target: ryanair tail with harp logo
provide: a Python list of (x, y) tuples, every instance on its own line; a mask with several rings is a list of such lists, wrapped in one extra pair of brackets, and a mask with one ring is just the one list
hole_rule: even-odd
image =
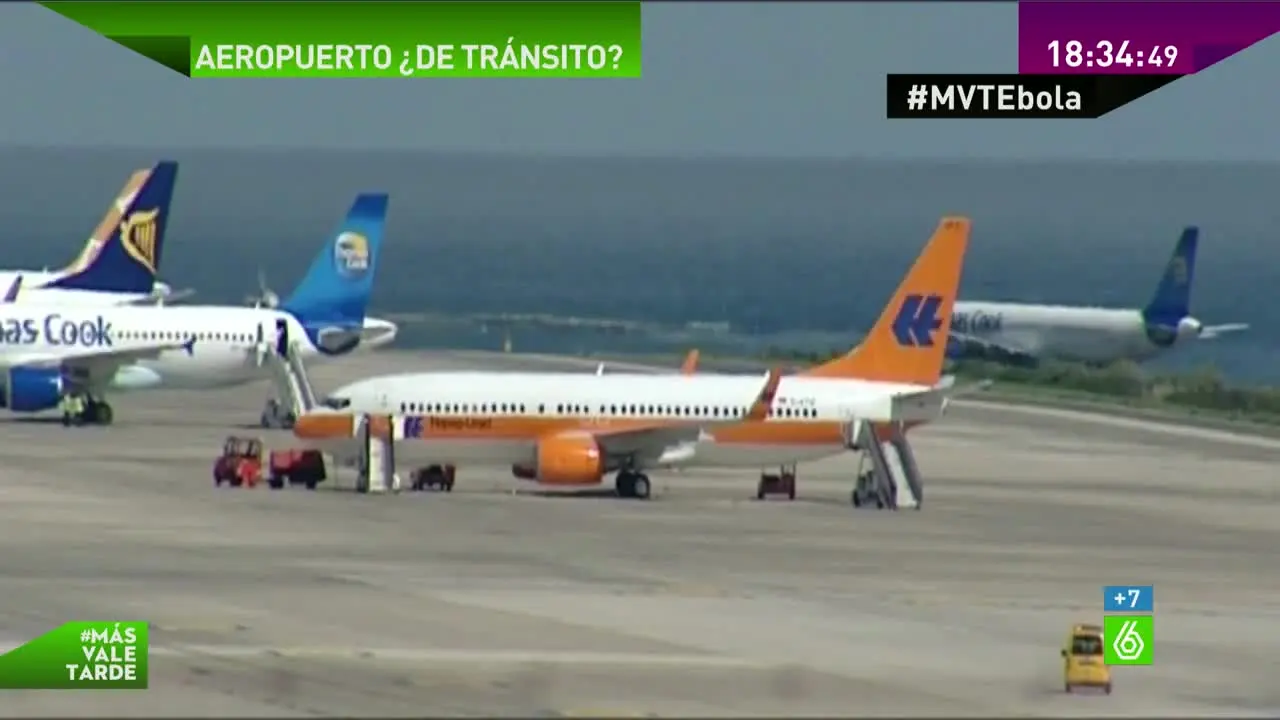
[(122, 198), (118, 205), (119, 219), (95, 256), (75, 271), (45, 286), (49, 288), (102, 292), (147, 294), (152, 292), (161, 261), (164, 238), (178, 167), (176, 162), (162, 161), (149, 171), (147, 177), (133, 193)]

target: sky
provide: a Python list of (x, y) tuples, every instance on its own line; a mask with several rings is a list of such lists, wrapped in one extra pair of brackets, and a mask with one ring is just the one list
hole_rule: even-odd
[(443, 150), (550, 155), (805, 157), (1182, 160), (1278, 160), (1273, 121), (1280, 116), (1280, 93), (1273, 92), (1280, 42), (1273, 38), (1196, 76), (1187, 77), (1101, 120), (885, 120), (883, 75), (890, 72), (1016, 72), (1017, 3), (651, 3), (644, 8), (644, 78), (599, 80), (543, 79), (194, 80), (183, 78), (35, 4), (0, 2), (0, 96), (7, 98), (0, 122), (2, 142), (18, 145), (172, 147), (252, 147), (273, 146)]

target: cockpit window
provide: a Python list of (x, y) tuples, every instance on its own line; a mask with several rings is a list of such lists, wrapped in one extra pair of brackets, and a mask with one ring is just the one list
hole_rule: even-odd
[(337, 410), (341, 410), (349, 407), (351, 403), (350, 399), (336, 396), (330, 396), (321, 401), (321, 404), (331, 409)]

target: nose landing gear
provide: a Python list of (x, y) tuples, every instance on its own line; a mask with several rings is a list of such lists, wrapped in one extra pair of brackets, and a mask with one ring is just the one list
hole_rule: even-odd
[(292, 429), (296, 420), (295, 414), (287, 409), (284, 404), (272, 397), (265, 404), (260, 416), (260, 426), (266, 429)]

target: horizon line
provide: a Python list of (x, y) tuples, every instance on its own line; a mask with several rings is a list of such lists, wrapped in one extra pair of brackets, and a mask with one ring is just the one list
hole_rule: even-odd
[(99, 144), (0, 143), (0, 152), (140, 152), (159, 155), (171, 155), (175, 152), (238, 152), (268, 154), (305, 153), (332, 155), (426, 155), (456, 159), (569, 161), (731, 162), (770, 164), (815, 163), (838, 164), (856, 162), (879, 164), (977, 164), (1003, 166), (1041, 165), (1090, 166), (1121, 164), (1151, 166), (1185, 165), (1200, 166), (1280, 166), (1280, 159), (1248, 158), (1126, 158), (1104, 157), (991, 157), (956, 155), (950, 156), (848, 155), (743, 155), (713, 152), (693, 154), (663, 153), (611, 153), (591, 152), (569, 153), (475, 149), (306, 146), (272, 144), (159, 146), (120, 144), (105, 145)]

